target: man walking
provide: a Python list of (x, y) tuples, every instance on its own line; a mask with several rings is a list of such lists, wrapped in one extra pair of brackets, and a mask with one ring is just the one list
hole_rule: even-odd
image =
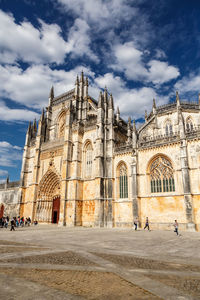
[(179, 235), (178, 230), (178, 224), (177, 220), (175, 220), (174, 227), (175, 228), (174, 231), (177, 235)]
[(135, 230), (137, 230), (138, 222), (138, 218), (136, 217), (134, 221)]
[(146, 219), (144, 230), (145, 230), (147, 227), (149, 232), (150, 231), (149, 222), (149, 220), (147, 216)]
[(15, 231), (14, 225), (15, 227), (15, 222), (13, 218), (12, 217), (11, 223), (11, 227), (10, 231), (14, 230)]

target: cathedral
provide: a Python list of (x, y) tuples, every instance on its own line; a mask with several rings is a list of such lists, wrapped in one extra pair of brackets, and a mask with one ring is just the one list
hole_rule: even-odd
[(104, 227), (132, 227), (134, 220), (138, 220), (140, 227), (144, 225), (147, 216), (152, 229), (171, 229), (175, 219), (178, 220), (180, 230), (200, 231), (200, 100), (194, 103), (181, 101), (177, 91), (174, 102), (157, 107), (154, 99), (152, 105), (152, 110), (148, 115), (145, 111), (145, 123), (137, 129), (134, 121), (129, 118), (127, 122), (121, 118), (119, 107), (115, 111), (113, 98), (106, 88), (99, 95), (98, 100), (93, 99), (88, 93), (88, 79), (82, 72), (80, 78), (77, 76), (74, 89), (55, 97), (53, 86), (50, 92), (48, 107), (42, 112), (39, 122), (30, 123), (27, 131), (22, 162), (21, 177), (18, 186), (8, 182), (0, 185), (0, 212), (28, 217), (41, 223), (54, 223), (69, 226)]

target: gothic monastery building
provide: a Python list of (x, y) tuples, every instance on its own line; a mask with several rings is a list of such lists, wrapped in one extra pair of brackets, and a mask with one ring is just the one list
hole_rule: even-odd
[(127, 123), (121, 118), (119, 108), (115, 112), (113, 98), (106, 89), (100, 93), (97, 101), (88, 95), (88, 80), (82, 73), (75, 83), (75, 88), (55, 98), (53, 87), (50, 93), (48, 106), (42, 114), (37, 126), (36, 121), (28, 127), (24, 149), (20, 183), (8, 182), (0, 185), (0, 213), (5, 215), (30, 217), (40, 223), (54, 223), (69, 226), (106, 227), (132, 227), (134, 221), (137, 217), (142, 227), (148, 215), (152, 229), (170, 229), (173, 222), (177, 218), (181, 230), (200, 230), (200, 101), (195, 103), (181, 101), (177, 92), (175, 102), (157, 107), (154, 99), (151, 114), (145, 114), (145, 122), (138, 130), (130, 118)]

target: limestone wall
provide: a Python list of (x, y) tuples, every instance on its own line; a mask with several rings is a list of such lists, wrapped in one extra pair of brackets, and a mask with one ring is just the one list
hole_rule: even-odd
[[(1, 185), (0, 190), (0, 207), (3, 203), (4, 207), (4, 216), (9, 216), (10, 218), (18, 216), (20, 211), (20, 197), (19, 186), (19, 182), (15, 183), (17, 184), (10, 183), (6, 188)], [(12, 184), (16, 186), (14, 186), (12, 188)], [(9, 186), (10, 184), (10, 188)]]

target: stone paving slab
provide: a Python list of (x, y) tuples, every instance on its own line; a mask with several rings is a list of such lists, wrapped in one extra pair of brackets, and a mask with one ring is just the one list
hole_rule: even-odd
[[(0, 228), (0, 244), (5, 249), (10, 245), (13, 250), (9, 253), (0, 254), (0, 293), (5, 292), (4, 279), (6, 275), (9, 282), (8, 287), (16, 293), (24, 286), (30, 293), (30, 298), (26, 297), (22, 299), (36, 299), (30, 289), (31, 284), (39, 285), (42, 299), (55, 299), (74, 299), (65, 297), (81, 296), (85, 299), (113, 300), (136, 299), (165, 299), (173, 300), (200, 299), (199, 283), (200, 273), (200, 233), (183, 232), (179, 238), (171, 231), (155, 231), (147, 232), (140, 230), (136, 232), (131, 229), (84, 228), (82, 227), (70, 228), (47, 225), (40, 225), (24, 228), (19, 228), (14, 233)], [(61, 256), (70, 251), (72, 256), (66, 257)], [(59, 256), (62, 258), (60, 264), (56, 264)], [(111, 290), (107, 283), (114, 282)], [(28, 262), (19, 265), (24, 259)], [(13, 273), (20, 275), (16, 279)], [(34, 264), (32, 257), (37, 257)], [(16, 251), (22, 246), (22, 251)], [(84, 262), (79, 264), (79, 259)], [(25, 290), (23, 295), (28, 295)], [(119, 293), (121, 286), (123, 291)], [(42, 256), (42, 261), (38, 260)], [(32, 249), (26, 250), (32, 246)]]

